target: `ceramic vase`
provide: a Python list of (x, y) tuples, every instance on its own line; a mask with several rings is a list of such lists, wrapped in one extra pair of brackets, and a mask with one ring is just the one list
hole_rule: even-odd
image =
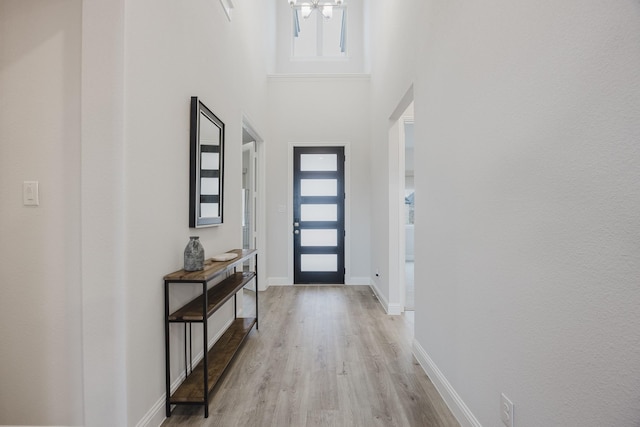
[(191, 236), (189, 241), (184, 251), (184, 271), (196, 271), (203, 270), (204, 262), (204, 249), (199, 240), (199, 236)]

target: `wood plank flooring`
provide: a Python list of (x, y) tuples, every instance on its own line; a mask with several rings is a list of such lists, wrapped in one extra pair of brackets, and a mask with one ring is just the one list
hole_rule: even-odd
[(281, 427), (344, 426), (402, 426), (459, 427), (457, 423), (411, 352), (412, 329), (404, 316), (387, 316), (368, 286), (294, 286), (290, 287), (271, 287), (260, 295), (260, 330), (251, 332), (232, 365), (210, 399), (209, 418), (204, 419), (202, 407), (178, 406), (162, 426), (228, 427), (235, 426)]

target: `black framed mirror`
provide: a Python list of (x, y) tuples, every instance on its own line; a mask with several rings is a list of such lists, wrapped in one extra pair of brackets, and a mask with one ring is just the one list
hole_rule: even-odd
[(191, 97), (190, 124), (190, 177), (189, 226), (197, 228), (223, 224), (223, 198), (224, 142), (225, 136), (224, 123), (196, 97)]

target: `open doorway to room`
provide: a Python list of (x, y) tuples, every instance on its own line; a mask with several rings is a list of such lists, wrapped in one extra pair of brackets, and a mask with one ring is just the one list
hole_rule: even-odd
[(413, 151), (414, 143), (413, 134), (414, 124), (413, 101), (413, 87), (411, 86), (399, 103), (390, 118), (389, 139), (389, 255), (389, 314), (397, 314), (406, 313), (405, 319), (412, 324), (415, 297), (414, 258), (414, 243), (415, 192), (413, 174)]
[(402, 121), (404, 132), (404, 205), (404, 214), (403, 218), (404, 222), (405, 252), (405, 285), (404, 290), (405, 300), (404, 307), (405, 311), (413, 311), (415, 302), (414, 251), (414, 239), (415, 197), (414, 174), (414, 132), (413, 105), (412, 103), (403, 116)]
[[(264, 169), (263, 165), (262, 146), (263, 141), (250, 123), (247, 118), (243, 116), (242, 127), (242, 237), (242, 249), (257, 249), (259, 254), (257, 267), (253, 257), (242, 267), (248, 271), (257, 271), (264, 268), (264, 243), (261, 237), (264, 227), (263, 208), (264, 180), (262, 175)], [(252, 281), (243, 289), (243, 293), (238, 300), (238, 309), (241, 314), (246, 310), (252, 310), (254, 306), (256, 287), (256, 282)], [(259, 286), (259, 290), (263, 290), (265, 286)]]
[(242, 221), (242, 245), (243, 249), (250, 249), (256, 248), (257, 241), (256, 236), (256, 199), (257, 195), (256, 186), (256, 167), (255, 142), (252, 137), (243, 130), (243, 146), (242, 169), (242, 210), (243, 214)]

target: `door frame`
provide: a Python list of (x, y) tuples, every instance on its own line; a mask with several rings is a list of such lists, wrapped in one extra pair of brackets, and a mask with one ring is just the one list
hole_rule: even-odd
[[(257, 170), (255, 171), (256, 185), (255, 189), (257, 193), (255, 211), (255, 232), (254, 237), (257, 241), (258, 259), (258, 271), (262, 272), (266, 272), (267, 260), (268, 256), (266, 252), (266, 203), (265, 199), (266, 191), (266, 173), (265, 150), (265, 141), (257, 130), (249, 116), (245, 112), (241, 112), (241, 119), (242, 129), (252, 136), (256, 144), (254, 144)], [(262, 291), (267, 290), (267, 280), (260, 280), (258, 289)]]
[(387, 255), (388, 261), (388, 287), (389, 291), (386, 310), (388, 315), (399, 315), (405, 311), (405, 272), (404, 189), (405, 160), (404, 145), (404, 115), (406, 110), (414, 101), (413, 85), (412, 83), (399, 102), (389, 119), (388, 152), (388, 179), (389, 183), (388, 204), (388, 232), (389, 242)]
[(290, 142), (288, 149), (288, 165), (287, 178), (288, 182), (287, 209), (288, 228), (287, 245), (288, 249), (287, 272), (287, 284), (294, 285), (294, 250), (293, 227), (294, 217), (293, 208), (294, 202), (293, 189), (294, 147), (343, 147), (345, 156), (344, 181), (345, 200), (344, 211), (344, 225), (345, 229), (344, 252), (345, 274), (345, 285), (351, 284), (351, 280), (350, 255), (351, 251), (350, 230), (350, 218), (351, 214), (350, 201), (350, 142)]
[[(406, 180), (406, 134), (405, 130), (407, 124), (414, 124), (414, 116), (413, 112), (409, 113), (406, 111), (399, 121), (400, 133), (400, 147), (399, 145), (400, 154), (399, 170), (401, 177), (401, 193), (402, 197), (400, 211), (399, 231), (400, 243), (399, 264), (400, 272), (399, 276), (400, 284), (399, 290), (400, 294), (400, 301), (402, 312), (407, 311), (406, 297), (407, 293), (407, 288), (406, 265), (407, 261), (406, 256), (406, 224), (405, 220), (406, 208), (405, 202)], [(414, 266), (415, 264), (415, 222), (414, 225), (414, 246), (413, 250), (414, 256)], [(415, 266), (414, 268), (414, 293), (415, 291)], [(415, 196), (415, 177), (414, 179), (414, 198)], [(415, 307), (415, 300), (414, 307), (409, 311), (414, 311)]]
[[(257, 176), (257, 162), (256, 141), (246, 142), (243, 141), (242, 148), (242, 164), (243, 176), (245, 166), (244, 159), (245, 153), (248, 152), (249, 160), (249, 166), (247, 169), (247, 180), (249, 184), (248, 188), (249, 192), (248, 199), (250, 215), (250, 222), (248, 231), (248, 235), (250, 243), (250, 248), (256, 249), (258, 243), (257, 234), (257, 198), (258, 192), (257, 185), (258, 181)], [(252, 272), (255, 260), (250, 261)], [(244, 230), (243, 232), (243, 249), (244, 247)], [(243, 218), (245, 212), (243, 210)]]
[[(346, 216), (344, 207), (345, 203), (345, 154), (343, 146), (315, 146), (313, 147), (294, 147), (294, 201), (293, 205), (294, 219), (294, 284), (345, 284), (345, 233), (344, 221)], [(330, 204), (336, 207), (337, 218), (333, 221), (323, 220), (304, 221), (302, 217), (302, 207), (307, 203), (317, 203)], [(336, 256), (336, 269), (332, 271), (304, 271), (302, 265), (305, 254), (328, 254)], [(330, 179), (336, 181), (336, 193), (332, 196), (327, 195), (319, 196), (308, 195), (304, 197), (302, 193), (303, 183), (307, 178), (316, 179)], [(326, 155), (336, 157), (335, 170), (302, 170), (303, 155)], [(330, 229), (335, 231), (336, 240), (335, 245), (303, 245), (305, 231), (319, 230)]]

